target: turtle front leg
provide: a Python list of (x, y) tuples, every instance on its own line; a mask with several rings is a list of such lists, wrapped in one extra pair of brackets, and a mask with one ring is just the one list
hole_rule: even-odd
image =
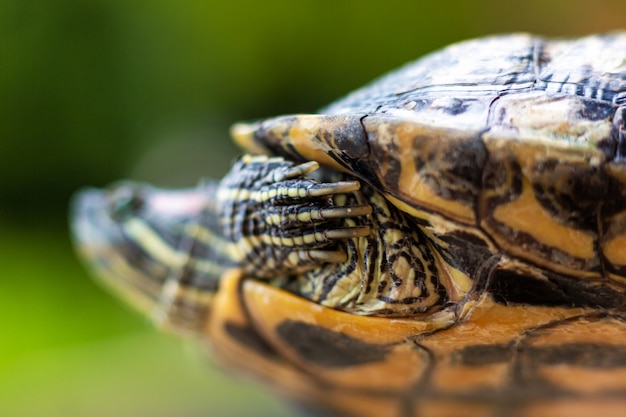
[(271, 278), (281, 275), (294, 275), (327, 263), (338, 263), (346, 261), (346, 255), (340, 244), (341, 240), (368, 235), (370, 231), (368, 226), (348, 227), (343, 224), (342, 219), (369, 215), (372, 208), (368, 205), (338, 206), (333, 202), (334, 195), (357, 192), (361, 186), (358, 181), (321, 182), (305, 176), (319, 168), (318, 162), (309, 162), (298, 165), (280, 158), (246, 155), (236, 162), (230, 172), (221, 182), (217, 194), (217, 207), (222, 234), (230, 244), (229, 257), (248, 274), (260, 278)]

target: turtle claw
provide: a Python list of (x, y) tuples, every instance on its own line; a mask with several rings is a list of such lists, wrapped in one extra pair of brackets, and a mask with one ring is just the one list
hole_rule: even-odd
[(347, 193), (357, 191), (360, 189), (360, 183), (357, 181), (339, 181), (341, 182), (329, 183), (322, 183), (315, 185), (311, 187), (307, 190), (307, 196), (312, 197), (321, 197)]
[(287, 169), (283, 172), (277, 172), (274, 178), (275, 182), (301, 177), (314, 171), (319, 169), (319, 163), (312, 161), (293, 166)]
[(323, 263), (337, 263), (344, 262), (347, 258), (346, 254), (342, 251), (324, 250), (312, 249), (314, 250), (295, 250), (290, 252), (283, 265), (288, 265), (291, 270), (298, 271), (305, 271)]
[(311, 250), (296, 250), (289, 253), (288, 257), (284, 261), (283, 266), (288, 266), (289, 270), (294, 273), (302, 273), (317, 267), (323, 264), (332, 263), (341, 263), (347, 261), (347, 255), (345, 252), (338, 250), (329, 250), (313, 249)]
[(336, 219), (342, 219), (366, 216), (372, 213), (372, 208), (368, 205), (358, 205), (321, 208), (307, 204), (302, 205), (294, 205), (270, 208), (264, 220), (269, 225), (286, 227), (290, 228), (297, 227), (309, 224), (319, 224)]
[(338, 251), (322, 250), (311, 250), (307, 251), (307, 255), (310, 260), (314, 261), (315, 264), (324, 263), (339, 263), (347, 261), (347, 256), (345, 252)]
[(334, 207), (320, 210), (320, 216), (324, 219), (333, 219), (348, 218), (366, 216), (372, 214), (372, 207), (369, 205), (356, 205), (352, 206), (348, 206)]
[[(263, 186), (256, 194), (259, 200), (267, 201), (274, 200), (276, 203), (280, 201), (284, 204), (296, 205), (300, 202), (312, 199), (329, 198), (335, 195), (348, 193), (360, 190), (360, 183), (357, 181), (343, 181), (328, 183), (320, 183), (312, 179), (299, 177), (278, 181), (272, 181), (271, 185)], [(280, 178), (282, 174), (270, 175), (271, 179)]]
[(350, 227), (334, 229), (329, 230), (323, 233), (325, 237), (330, 240), (341, 240), (369, 236), (370, 232), (370, 228), (367, 226), (357, 226), (353, 227)]

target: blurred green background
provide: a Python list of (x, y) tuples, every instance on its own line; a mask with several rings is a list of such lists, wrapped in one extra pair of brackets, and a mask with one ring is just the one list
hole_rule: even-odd
[(290, 409), (259, 388), (219, 372), (184, 342), (158, 333), (94, 284), (74, 257), (67, 231), (67, 204), (72, 192), (85, 185), (101, 185), (127, 177), (169, 186), (190, 186), (202, 176), (222, 176), (237, 153), (228, 138), (228, 126), (236, 121), (294, 112), (311, 112), (390, 69), (451, 42), (494, 32), (527, 31), (556, 36), (579, 35), (624, 27), (626, 0), (529, 0), (522, 2), (451, 0), (445, 2), (421, 1), (264, 1), (66, 0), (1, 0), (0, 11), (0, 416), (290, 416)]

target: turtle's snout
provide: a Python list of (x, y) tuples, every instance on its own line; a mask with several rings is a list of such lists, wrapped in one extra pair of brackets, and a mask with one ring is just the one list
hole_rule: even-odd
[[(159, 307), (167, 279), (176, 279), (188, 265), (190, 257), (187, 246), (194, 247), (195, 235), (189, 233), (199, 222), (210, 201), (213, 188), (211, 184), (189, 189), (175, 190), (161, 189), (147, 185), (125, 181), (117, 183), (103, 190), (90, 188), (77, 192), (72, 198), (70, 212), (70, 224), (73, 241), (80, 258), (98, 279), (132, 305), (148, 315)], [(192, 276), (197, 280), (205, 279), (209, 283), (204, 286), (215, 285), (211, 279), (198, 276), (205, 272), (193, 270)]]
[(78, 255), (95, 277), (145, 314), (152, 310), (156, 304), (162, 283), (165, 279), (168, 268), (154, 261), (125, 231), (126, 221), (131, 217), (130, 210), (137, 204), (129, 196), (119, 192), (115, 196), (115, 188), (104, 190), (90, 188), (78, 191), (71, 199), (70, 208), (70, 225), (72, 237)]

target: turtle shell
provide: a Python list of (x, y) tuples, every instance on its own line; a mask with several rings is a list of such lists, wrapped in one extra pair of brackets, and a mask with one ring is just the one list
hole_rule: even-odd
[[(92, 190), (79, 196), (73, 225), (80, 250), (96, 271), (119, 282), (160, 324), (169, 324), (203, 338), (220, 361), (269, 382), (285, 396), (314, 408), (316, 416), (407, 417), (480, 416), (622, 416), (626, 405), (626, 203), (626, 31), (569, 40), (546, 40), (522, 34), (492, 37), (457, 44), (416, 61), (329, 106), (319, 114), (285, 116), (233, 128), (234, 139), (250, 152), (281, 156), (290, 161), (313, 161), (360, 179), (420, 230), (459, 299), (426, 316), (364, 316), (328, 308), (250, 276), (229, 250), (228, 243), (211, 228), (221, 220), (235, 225), (234, 215), (213, 216), (220, 184), (208, 182), (199, 188), (172, 193), (143, 188), (136, 192), (123, 187), (110, 195)], [(240, 178), (235, 178), (235, 191), (250, 198)], [(215, 247), (219, 256), (207, 260), (208, 249)]]
[(595, 282), (610, 280), (609, 287), (622, 289), (626, 283), (626, 140), (626, 33), (620, 32), (568, 40), (546, 40), (521, 33), (458, 43), (401, 68), (323, 109), (319, 115), (299, 115), (279, 117), (250, 125), (236, 125), (232, 131), (237, 142), (250, 151), (281, 155), (293, 160), (312, 160), (361, 178), (386, 196), (396, 207), (426, 222), (434, 235), (460, 240), (475, 239), (491, 249), (559, 274)]
[[(233, 127), (233, 137), (246, 150), (301, 161), (313, 161), (359, 178), (383, 194), (394, 206), (414, 217), (437, 241), (453, 274), (469, 278), (478, 265), (466, 254), (479, 246), (498, 256), (501, 275), (493, 277), (488, 291), (466, 306), (465, 318), (447, 326), (432, 319), (364, 317), (324, 308), (265, 284), (234, 276), (227, 276), (217, 298), (230, 309), (217, 309), (206, 331), (227, 362), (262, 376), (292, 397), (348, 416), (516, 416), (549, 415), (588, 416), (600, 412), (608, 416), (620, 416), (626, 404), (626, 316), (623, 309), (626, 280), (626, 32), (615, 33), (567, 40), (547, 40), (523, 34), (490, 37), (453, 45), (401, 68), (323, 109), (320, 114), (286, 116)], [(257, 348), (241, 347), (242, 334), (258, 336)], [(239, 323), (234, 333), (223, 323)]]

